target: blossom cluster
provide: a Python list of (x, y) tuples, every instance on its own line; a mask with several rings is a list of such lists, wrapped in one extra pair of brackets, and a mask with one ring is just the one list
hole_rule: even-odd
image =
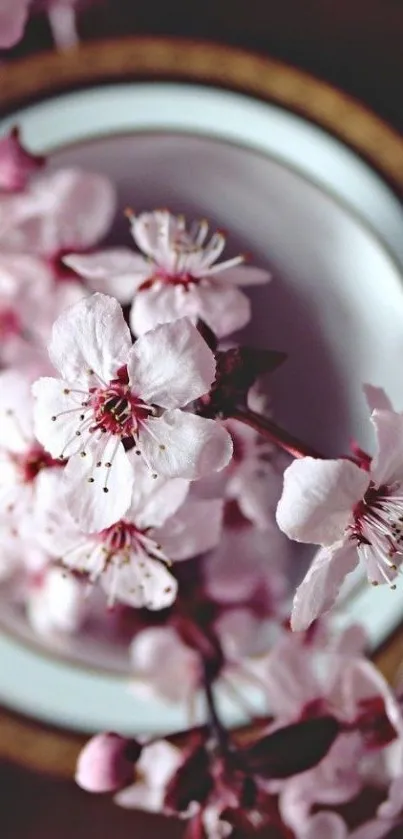
[[(321, 616), (334, 604), (345, 576), (361, 561), (371, 583), (395, 586), (403, 555), (403, 419), (379, 388), (364, 388), (378, 445), (374, 457), (354, 445), (351, 453), (330, 461), (277, 426), (260, 376), (283, 361), (282, 353), (233, 345), (232, 334), (249, 323), (252, 308), (244, 287), (269, 282), (269, 271), (249, 265), (244, 256), (226, 256), (226, 237), (203, 220), (191, 224), (166, 209), (126, 214), (135, 247), (102, 244), (112, 229), (117, 203), (114, 187), (104, 176), (75, 169), (53, 170), (47, 161), (24, 150), (16, 128), (0, 140), (0, 578), (3, 600), (22, 606), (35, 631), (46, 638), (84, 636), (94, 624), (109, 633), (108, 616), (115, 615), (116, 636), (128, 642), (133, 693), (186, 704), (190, 712), (201, 693), (205, 695), (208, 722), (179, 738), (142, 742), (112, 734), (98, 735), (81, 754), (77, 779), (87, 790), (117, 792), (121, 806), (139, 806), (185, 819), (188, 839), (215, 839), (264, 833), (275, 839), (390, 839), (402, 825), (402, 705), (364, 654), (363, 634), (356, 627), (336, 639)], [(245, 740), (227, 732), (216, 709), (216, 685), (257, 724)], [(296, 593), (289, 621), (291, 589), (305, 560), (297, 541), (319, 547)], [(257, 722), (248, 689), (258, 688), (270, 718)], [(351, 818), (346, 805), (370, 794), (360, 822)]]
[(403, 789), (403, 719), (401, 702), (376, 669), (363, 655), (365, 639), (359, 626), (350, 628), (337, 639), (324, 623), (316, 625), (315, 632), (294, 634), (286, 630), (281, 633), (268, 655), (260, 657), (253, 674), (258, 675), (272, 715), (266, 722), (256, 722), (251, 732), (230, 735), (211, 726), (191, 730), (187, 735), (141, 741), (129, 740), (110, 733), (98, 735), (85, 746), (78, 759), (76, 779), (80, 786), (91, 792), (113, 793), (119, 806), (154, 812), (181, 819), (186, 823), (185, 837), (218, 839), (232, 835), (241, 837), (264, 836), (273, 839), (397, 839), (403, 827), (402, 793)]
[[(0, 143), (1, 364), (0, 381), (1, 426), (0, 529), (2, 579), (13, 581), (13, 595), (24, 602), (28, 617), (41, 634), (76, 632), (91, 619), (97, 598), (88, 596), (88, 585), (99, 580), (109, 603), (161, 611), (173, 605), (178, 593), (178, 577), (171, 564), (203, 555), (202, 597), (217, 602), (213, 624), (230, 620), (228, 603), (245, 608), (246, 622), (277, 609), (284, 596), (288, 543), (275, 526), (274, 512), (286, 460), (253, 430), (235, 421), (208, 416), (209, 393), (217, 377), (217, 358), (196, 325), (202, 322), (223, 337), (245, 324), (250, 314), (249, 301), (238, 285), (269, 280), (268, 273), (245, 264), (242, 256), (217, 263), (226, 242), (219, 232), (207, 240), (206, 221), (188, 230), (184, 220), (164, 210), (132, 217), (130, 222), (139, 253), (122, 248), (94, 249), (112, 224), (116, 202), (113, 187), (103, 176), (72, 170), (47, 171), (44, 160), (26, 153), (15, 130)], [(256, 390), (248, 396), (251, 405), (263, 406), (263, 398)], [(148, 633), (158, 629), (147, 625), (137, 643), (147, 643)], [(266, 556), (271, 544), (272, 572)]]

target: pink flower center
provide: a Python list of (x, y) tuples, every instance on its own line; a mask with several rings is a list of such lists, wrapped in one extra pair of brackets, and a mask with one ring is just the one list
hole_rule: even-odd
[(362, 500), (356, 506), (353, 512), (354, 522), (350, 529), (350, 536), (358, 542), (358, 547), (362, 549), (366, 558), (370, 557), (374, 561), (384, 580), (389, 583), (394, 577), (397, 570), (396, 559), (403, 559), (403, 495), (399, 495), (400, 485), (388, 486), (384, 485), (377, 487), (371, 482)]
[(146, 280), (140, 285), (139, 290), (145, 290), (151, 288), (154, 284), (159, 283), (172, 286), (181, 287), (185, 291), (189, 291), (191, 287), (199, 282), (199, 278), (192, 276), (189, 272), (175, 273), (169, 272), (162, 269), (158, 268), (155, 274)]
[(0, 308), (0, 340), (4, 340), (10, 337), (17, 335), (21, 333), (21, 324), (20, 319), (16, 311), (10, 307)]
[(24, 483), (32, 483), (40, 472), (44, 469), (48, 468), (61, 467), (64, 465), (60, 460), (55, 460), (39, 445), (35, 445), (23, 454), (13, 454), (12, 458), (18, 468), (21, 478)]
[(121, 554), (123, 562), (128, 561), (130, 553), (136, 553), (140, 559), (145, 557), (167, 561), (167, 559), (163, 553), (161, 547), (153, 537), (151, 528), (139, 528), (135, 523), (124, 520), (120, 520), (109, 527), (101, 531), (97, 536), (97, 540), (101, 541), (107, 554), (107, 562), (115, 555)]
[(91, 388), (89, 400), (86, 407), (92, 408), (95, 422), (89, 431), (99, 430), (126, 438), (135, 436), (141, 423), (154, 412), (152, 407), (147, 405), (141, 398), (134, 396), (131, 392), (128, 384), (116, 379), (110, 383), (107, 388)]

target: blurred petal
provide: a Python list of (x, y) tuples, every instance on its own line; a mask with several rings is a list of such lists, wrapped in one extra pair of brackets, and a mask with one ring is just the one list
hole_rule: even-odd
[(167, 520), (164, 526), (156, 530), (155, 537), (161, 545), (165, 554), (173, 561), (185, 560), (210, 550), (218, 544), (221, 535), (223, 504), (221, 500), (198, 500), (188, 499), (173, 517)]
[(95, 291), (99, 291), (114, 296), (123, 304), (130, 303), (138, 287), (147, 277), (149, 273), (149, 265), (143, 257), (134, 253), (129, 249), (121, 247), (109, 249), (90, 254), (76, 254), (72, 253), (62, 259), (64, 263), (87, 281), (88, 286)]

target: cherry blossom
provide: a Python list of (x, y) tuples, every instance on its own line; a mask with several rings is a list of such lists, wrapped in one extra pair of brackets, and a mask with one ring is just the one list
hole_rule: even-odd
[(0, 243), (3, 250), (20, 253), (27, 252), (55, 260), (68, 250), (74, 249), (84, 251), (94, 246), (109, 230), (116, 209), (116, 196), (114, 188), (108, 179), (104, 176), (71, 168), (47, 172), (31, 178), (25, 190), (16, 194), (11, 194), (0, 197)]
[[(115, 599), (132, 606), (159, 609), (168, 607), (176, 598), (177, 582), (167, 568), (174, 561), (180, 561), (201, 553), (216, 543), (220, 536), (222, 506), (220, 500), (204, 501), (186, 500), (189, 484), (184, 479), (154, 480), (144, 465), (136, 464), (137, 469), (131, 504), (123, 519), (97, 533), (87, 534), (75, 524), (66, 507), (63, 482), (58, 475), (48, 476), (46, 482), (42, 481), (41, 492), (42, 515), (38, 517), (38, 539), (51, 556), (59, 558), (65, 566), (88, 575), (92, 583), (100, 578), (111, 606)], [(79, 515), (80, 509), (79, 502), (76, 509)]]
[(89, 531), (98, 531), (120, 520), (130, 505), (136, 471), (132, 457), (128, 457), (123, 442), (129, 441), (153, 472), (162, 476), (194, 479), (224, 467), (232, 455), (232, 445), (228, 433), (216, 423), (179, 409), (207, 391), (216, 374), (214, 356), (195, 328), (186, 318), (170, 324), (163, 325), (143, 336), (133, 345), (120, 307), (116, 301), (104, 295), (96, 294), (74, 305), (55, 322), (49, 351), (52, 362), (64, 379), (41, 378), (34, 386), (36, 401), (36, 430), (38, 438), (55, 457), (70, 458), (64, 474), (69, 486), (67, 502), (72, 512)]
[(280, 784), (280, 811), (285, 822), (299, 835), (298, 831), (303, 825), (308, 834), (312, 808), (321, 805), (334, 806), (350, 800), (370, 781), (371, 768), (376, 767), (376, 756), (403, 735), (403, 719), (399, 705), (392, 691), (373, 665), (361, 657), (349, 630), (339, 639), (336, 645), (332, 644), (314, 646), (301, 635), (287, 635), (278, 642), (269, 654), (259, 672), (266, 685), (269, 707), (278, 722), (289, 722), (323, 713), (332, 712), (343, 723), (344, 729), (323, 760), (315, 767)]
[(21, 374), (10, 370), (0, 373), (0, 461), (1, 465), (0, 476), (0, 501), (4, 510), (13, 521), (13, 527), (18, 529), (25, 524), (24, 518), (33, 513), (37, 494), (38, 480), (43, 470), (60, 472), (60, 463), (54, 460), (43, 448), (34, 436), (32, 410), (32, 399), (30, 391), (30, 380)]
[(193, 320), (202, 319), (218, 337), (222, 337), (244, 326), (250, 320), (250, 302), (238, 286), (265, 283), (270, 277), (267, 271), (244, 265), (244, 255), (216, 264), (225, 246), (225, 236), (217, 231), (207, 243), (208, 223), (203, 220), (188, 230), (183, 216), (174, 216), (166, 210), (131, 217), (131, 227), (134, 240), (143, 256), (121, 248), (85, 256), (72, 254), (65, 258), (66, 263), (89, 281), (95, 289), (116, 295), (122, 302), (127, 303), (133, 299), (130, 321), (134, 333), (140, 335), (159, 324), (187, 316)]
[(292, 625), (295, 630), (304, 629), (317, 617), (333, 605), (344, 577), (361, 561), (372, 585), (388, 583), (392, 589), (403, 557), (402, 544), (403, 498), (401, 487), (403, 480), (403, 416), (388, 410), (375, 410), (371, 416), (377, 437), (377, 452), (368, 470), (360, 467), (349, 460), (318, 460), (308, 457), (294, 462), (285, 472), (283, 494), (277, 509), (277, 520), (280, 527), (290, 538), (321, 545), (304, 580), (297, 591), (293, 606)]
[(199, 626), (192, 646), (192, 629), (186, 627), (186, 634), (181, 632), (181, 621), (174, 620), (161, 626), (148, 627), (140, 631), (133, 640), (130, 647), (132, 681), (131, 686), (132, 692), (142, 697), (162, 698), (170, 702), (186, 704), (191, 712), (196, 694), (200, 693), (203, 683), (203, 646), (208, 652), (211, 633), (221, 651), (222, 661), (216, 667), (216, 677), (221, 687), (238, 706), (242, 707), (242, 698), (239, 692), (240, 681), (254, 681), (244, 664), (251, 657), (267, 650), (272, 640), (266, 631), (265, 621), (259, 619), (248, 609), (235, 607), (217, 614), (206, 634), (203, 627)]
[(53, 372), (45, 349), (54, 321), (63, 310), (86, 295), (84, 287), (73, 280), (65, 283), (55, 283), (52, 268), (45, 259), (34, 255), (2, 252), (0, 256), (0, 363), (5, 366), (11, 366), (22, 370), (29, 376), (36, 369), (36, 378), (40, 373)]

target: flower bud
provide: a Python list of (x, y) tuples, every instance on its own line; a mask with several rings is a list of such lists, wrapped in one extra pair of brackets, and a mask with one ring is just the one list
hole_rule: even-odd
[(89, 792), (98, 793), (114, 792), (131, 783), (133, 779), (133, 765), (139, 758), (143, 747), (136, 740), (124, 738), (114, 733), (102, 733), (93, 737), (85, 746), (79, 755), (76, 772), (76, 781), (80, 787)]

